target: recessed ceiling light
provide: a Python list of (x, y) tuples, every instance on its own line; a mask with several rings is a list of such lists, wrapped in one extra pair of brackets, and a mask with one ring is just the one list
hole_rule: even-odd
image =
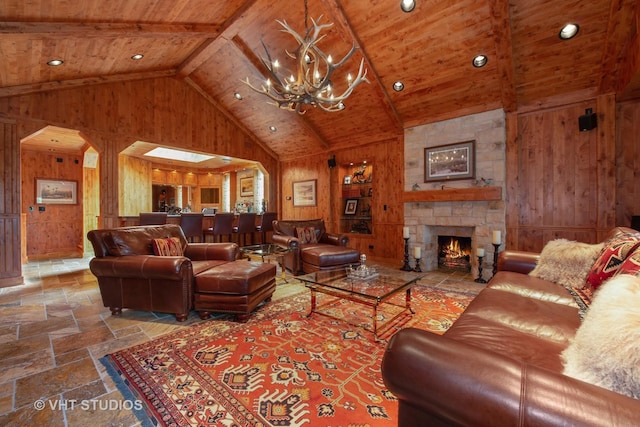
[(242, 100), (243, 98), (243, 97), (240, 93), (236, 92), (235, 91), (234, 96), (237, 100)]
[(55, 59), (47, 62), (47, 65), (52, 66), (58, 66), (63, 64), (64, 62), (64, 61), (59, 59)]
[(277, 128), (276, 127), (272, 125), (273, 126), (269, 126), (269, 130), (272, 132), (276, 132), (277, 130)]
[(487, 64), (488, 58), (486, 55), (477, 55), (477, 56), (473, 58), (472, 63), (474, 67), (479, 68), (484, 66)]
[(156, 157), (164, 159), (176, 160), (189, 162), (193, 163), (197, 163), (214, 158), (214, 156), (185, 151), (166, 148), (158, 147), (144, 154), (146, 156)]
[(399, 81), (397, 81), (393, 83), (393, 87), (394, 91), (399, 92), (403, 90), (404, 89), (404, 85), (403, 82)]
[(134, 60), (140, 60), (145, 56), (142, 54), (135, 54), (131, 56), (131, 59)]
[(409, 12), (413, 11), (416, 5), (416, 4), (415, 0), (401, 0), (400, 6), (402, 10), (403, 11), (408, 13)]
[(576, 36), (579, 31), (579, 26), (576, 24), (567, 24), (560, 30), (559, 35), (560, 39), (565, 40), (571, 39), (572, 38)]

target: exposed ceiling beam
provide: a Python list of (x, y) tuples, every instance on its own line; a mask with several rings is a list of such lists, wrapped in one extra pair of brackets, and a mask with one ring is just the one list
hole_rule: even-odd
[(107, 75), (95, 77), (89, 77), (65, 80), (6, 87), (0, 87), (0, 97), (22, 95), (30, 93), (65, 89), (82, 86), (127, 81), (168, 77), (176, 76), (176, 70), (167, 70), (133, 73), (128, 73), (112, 75)]
[(360, 51), (364, 60), (369, 73), (373, 75), (373, 79), (368, 79), (373, 84), (377, 83), (377, 90), (390, 116), (399, 129), (403, 129), (403, 123), (402, 119), (390, 97), (388, 92), (382, 84), (378, 73), (363, 48), (363, 44), (357, 35), (353, 30), (342, 7), (338, 4), (336, 0), (322, 0), (323, 5), (327, 8), (334, 23), (342, 34), (346, 35), (348, 39), (354, 40), (354, 42)]
[(0, 22), (0, 34), (9, 34), (13, 36), (23, 35), (27, 37), (46, 37), (52, 39), (85, 38), (102, 38), (106, 37), (125, 38), (145, 37), (146, 38), (179, 37), (208, 38), (218, 35), (221, 26), (208, 24), (158, 24), (136, 23), (100, 23), (56, 22)]
[(248, 16), (247, 12), (254, 4), (256, 0), (248, 0), (245, 4), (236, 11), (220, 28), (220, 32), (217, 37), (208, 39), (193, 53), (182, 63), (178, 69), (178, 77), (185, 77), (189, 75), (201, 65), (216, 54), (222, 45), (234, 36), (240, 29), (241, 25)]
[[(623, 70), (630, 65), (629, 61), (638, 58), (638, 52), (633, 53), (634, 44), (637, 48), (637, 27), (635, 31), (631, 30), (638, 25), (633, 22), (638, 18), (637, 0), (612, 0), (610, 10), (608, 25), (601, 63), (602, 69), (600, 73), (599, 93), (614, 93), (618, 87), (623, 88), (630, 82)], [(635, 64), (633, 75), (638, 73), (640, 64)]]
[[(262, 62), (258, 56), (238, 37), (234, 37), (232, 41), (234, 47), (238, 50), (238, 54), (243, 55), (252, 65), (256, 69), (257, 73), (262, 75), (266, 80), (267, 76), (263, 70)], [(302, 122), (318, 140), (323, 148), (327, 149), (331, 148), (327, 141), (323, 138), (321, 134), (304, 116), (296, 115), (296, 118)]]
[(516, 111), (517, 107), (517, 100), (512, 47), (511, 23), (509, 12), (509, 5), (507, 0), (490, 0), (489, 4), (493, 21), (493, 31), (497, 57), (497, 69), (500, 81), (502, 105), (506, 112)]

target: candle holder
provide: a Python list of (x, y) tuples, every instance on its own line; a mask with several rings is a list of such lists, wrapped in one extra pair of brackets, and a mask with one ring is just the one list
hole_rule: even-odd
[(420, 267), (420, 259), (422, 258), (415, 258), (416, 264), (415, 262), (415, 266), (413, 270), (415, 272), (422, 272), (421, 268)]
[(493, 243), (494, 249), (493, 272), (492, 270), (493, 277), (494, 276), (495, 276), (497, 272), (498, 268), (498, 257), (499, 251), (498, 251), (501, 244), (499, 244)]
[(477, 277), (474, 281), (478, 283), (488, 283), (482, 278), (482, 274), (483, 268), (482, 266), (483, 262), (483, 258), (485, 257), (478, 256), (478, 279)]
[(401, 269), (401, 270), (406, 271), (412, 271), (412, 269), (409, 263), (409, 238), (404, 238), (405, 243), (404, 246), (404, 264)]

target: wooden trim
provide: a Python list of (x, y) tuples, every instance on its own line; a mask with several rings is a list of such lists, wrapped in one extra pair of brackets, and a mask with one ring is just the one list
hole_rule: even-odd
[(437, 190), (416, 191), (404, 192), (402, 198), (402, 202), (434, 202), (457, 201), (481, 201), (502, 200), (502, 187), (483, 187), (477, 188), (457, 188)]

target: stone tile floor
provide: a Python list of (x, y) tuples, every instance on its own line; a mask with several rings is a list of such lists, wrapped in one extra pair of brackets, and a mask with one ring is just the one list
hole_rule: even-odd
[[(41, 426), (134, 426), (140, 424), (127, 406), (132, 403), (126, 401), (106, 372), (99, 359), (107, 354), (201, 322), (196, 313), (192, 312), (186, 322), (178, 323), (173, 315), (129, 310), (124, 310), (121, 316), (112, 316), (108, 308), (103, 307), (97, 281), (88, 268), (90, 257), (32, 262), (23, 266), (24, 285), (0, 289), (0, 409), (0, 426), (36, 425)], [(467, 273), (438, 271), (429, 273), (419, 283), (447, 289), (477, 293), (484, 285), (475, 283)], [(297, 280), (289, 280), (289, 284), (279, 281), (273, 300), (305, 290)]]

